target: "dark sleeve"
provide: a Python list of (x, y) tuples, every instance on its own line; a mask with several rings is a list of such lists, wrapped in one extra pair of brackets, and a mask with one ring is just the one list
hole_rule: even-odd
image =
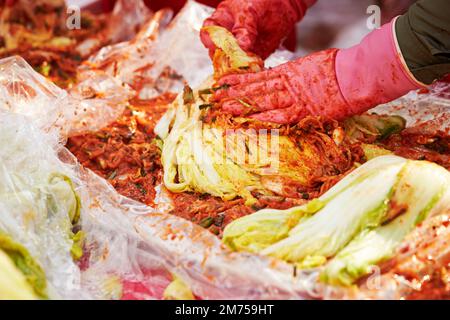
[(450, 0), (421, 0), (409, 8), (408, 12), (397, 20), (396, 25), (396, 31), (397, 37), (401, 51), (410, 70), (419, 81), (430, 84), (435, 80), (439, 79), (450, 73)]

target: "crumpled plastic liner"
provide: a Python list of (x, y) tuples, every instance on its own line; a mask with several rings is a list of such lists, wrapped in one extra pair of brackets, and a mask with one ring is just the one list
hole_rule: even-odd
[(151, 244), (147, 253), (163, 259), (166, 268), (184, 280), (195, 294), (203, 299), (289, 299), (310, 297), (314, 296), (314, 282), (310, 280), (316, 277), (315, 273), (299, 272), (294, 279), (294, 267), (272, 259), (244, 253), (233, 253), (223, 247), (219, 239), (202, 228), (182, 219), (162, 213), (156, 214), (137, 218), (135, 226), (137, 231), (145, 242)]
[(113, 11), (109, 19), (108, 25), (109, 29), (109, 39), (113, 43), (131, 40), (136, 34), (136, 30), (139, 30), (146, 22), (150, 18), (152, 14), (148, 7), (145, 4), (143, 0), (135, 0), (131, 1), (127, 0), (119, 0), (115, 3)]
[[(127, 291), (126, 283), (137, 283), (146, 290), (131, 296), (139, 298), (160, 298), (162, 288), (168, 283), (169, 272), (177, 274), (191, 286), (195, 294), (203, 298), (277, 298), (284, 292), (286, 297), (295, 297), (292, 285), (303, 296), (303, 284), (291, 281), (292, 267), (271, 259), (255, 257), (247, 254), (231, 253), (224, 249), (217, 238), (200, 227), (177, 217), (164, 213), (119, 195), (107, 181), (80, 166), (77, 161), (59, 142), (63, 142), (67, 134), (79, 128), (80, 120), (86, 120), (90, 128), (101, 127), (105, 123), (102, 115), (98, 113), (92, 123), (90, 118), (85, 119), (86, 113), (78, 115), (80, 104), (84, 103), (90, 89), (75, 91), (71, 96), (36, 73), (20, 57), (1, 60), (0, 103), (4, 114), (21, 114), (21, 122), (14, 122), (14, 128), (37, 143), (29, 143), (29, 148), (36, 147), (44, 151), (42, 161), (50, 161), (52, 155), (58, 154), (65, 164), (64, 171), (73, 181), (82, 203), (81, 218), (81, 228), (86, 235), (84, 243), (86, 254), (81, 263), (81, 272), (71, 265), (73, 279), (69, 284), (51, 269), (45, 268), (51, 285), (58, 288), (51, 297), (70, 298), (118, 298)], [(48, 255), (59, 256), (54, 252), (49, 250)], [(260, 269), (260, 273), (254, 274), (255, 268)], [(33, 154), (30, 150), (22, 150), (26, 153)], [(64, 283), (56, 287), (54, 283)], [(66, 247), (65, 256), (69, 254)]]
[[(204, 20), (213, 13), (213, 9), (193, 1), (188, 1), (185, 6), (169, 25), (173, 13), (168, 10), (162, 10), (155, 13), (132, 40), (104, 47), (91, 57), (85, 65), (80, 68), (80, 74), (92, 72), (102, 72), (137, 90), (140, 99), (150, 99), (166, 92), (180, 92), (185, 84), (184, 79), (192, 88), (200, 85), (207, 77), (213, 73), (212, 65), (207, 50), (200, 41), (199, 33)], [(279, 50), (266, 60), (266, 66), (272, 67), (291, 59), (293, 54), (285, 50)], [(163, 74), (169, 67), (183, 78), (171, 77)]]
[(131, 1), (127, 0), (118, 0), (115, 4), (112, 12), (109, 16), (106, 29), (103, 35), (99, 36), (104, 39), (99, 39), (97, 35), (86, 39), (79, 44), (76, 48), (77, 52), (83, 57), (86, 57), (97, 49), (98, 50), (102, 43), (116, 43), (129, 40), (135, 37), (137, 30), (139, 30), (152, 15), (152, 13), (146, 6), (143, 0), (135, 0)]
[[(195, 87), (201, 84), (207, 77), (213, 73), (212, 65), (207, 50), (200, 41), (199, 34), (204, 20), (213, 13), (213, 9), (189, 0), (186, 5), (168, 26), (173, 13), (168, 10), (162, 10), (154, 14), (152, 18), (132, 40), (105, 47), (89, 59), (87, 64), (79, 70), (82, 74), (86, 70), (101, 70), (132, 87), (139, 83), (144, 79), (146, 84), (143, 88), (139, 88), (139, 98), (144, 99), (153, 98), (165, 92), (180, 92), (185, 84), (181, 79), (173, 79), (161, 75), (169, 67), (182, 77), (190, 86)], [(266, 60), (266, 65), (270, 67), (275, 66), (292, 58), (293, 54), (284, 50), (279, 50)]]
[[(150, 269), (161, 269), (160, 261), (155, 260), (149, 261), (145, 256), (144, 245), (136, 233), (133, 221), (133, 201), (125, 198), (120, 195), (103, 179), (92, 172), (81, 167), (73, 156), (68, 150), (64, 149), (63, 157), (67, 163), (72, 163), (78, 175), (77, 191), (80, 196), (83, 208), (81, 214), (81, 230), (86, 233), (85, 245), (86, 257), (83, 258), (85, 263), (81, 277), (81, 286), (91, 294), (94, 299), (120, 299), (123, 291), (122, 285), (124, 281), (131, 281), (147, 283), (150, 291), (156, 279), (145, 279), (143, 268)], [(153, 208), (147, 208), (146, 214), (152, 214)], [(140, 298), (150, 298), (155, 297), (146, 295)]]
[[(168, 280), (168, 272), (176, 274), (186, 282), (196, 295), (204, 299), (293, 299), (335, 297), (352, 297), (348, 292), (316, 284), (317, 271), (299, 271), (295, 274), (292, 266), (273, 259), (245, 253), (233, 253), (224, 248), (219, 239), (204, 229), (186, 220), (161, 212), (120, 195), (105, 180), (79, 165), (73, 155), (59, 143), (56, 134), (45, 133), (36, 127), (29, 117), (2, 112), (2, 132), (9, 133), (11, 137), (4, 135), (10, 142), (14, 141), (23, 148), (17, 160), (17, 165), (29, 165), (20, 161), (22, 156), (30, 161), (63, 172), (71, 178), (81, 199), (81, 228), (86, 233), (85, 246), (87, 258), (80, 272), (70, 258), (68, 243), (63, 249), (53, 250), (55, 246), (59, 248), (61, 242), (54, 239), (59, 234), (49, 225), (51, 238), (47, 238), (47, 233), (41, 233), (39, 241), (49, 241), (39, 252), (51, 261), (47, 264), (45, 259), (39, 259), (43, 264), (52, 288), (51, 297), (70, 299), (87, 298), (103, 299), (118, 298), (126, 291), (125, 282), (138, 283), (147, 289), (130, 297), (145, 299), (159, 297)], [(36, 251), (26, 240), (30, 233), (20, 233), (24, 238), (19, 239), (34, 255)]]
[(182, 82), (175, 79), (165, 78), (159, 79), (161, 74), (167, 66), (160, 69), (155, 66), (154, 56), (155, 42), (161, 31), (169, 22), (172, 17), (172, 12), (169, 10), (163, 10), (157, 12), (143, 27), (141, 31), (131, 40), (127, 42), (123, 42), (109, 46), (103, 48), (89, 59), (85, 65), (80, 67), (79, 73), (83, 76), (83, 74), (91, 72), (101, 72), (116, 79), (122, 83), (134, 87), (144, 84), (143, 88), (139, 88), (140, 99), (149, 99), (171, 90), (175, 91), (182, 87)]
[[(169, 274), (175, 274), (188, 284), (196, 296), (205, 299), (288, 299), (358, 297), (349, 295), (347, 291), (318, 284), (316, 280), (319, 272), (294, 270), (293, 266), (271, 258), (245, 253), (231, 252), (223, 246), (218, 238), (202, 228), (188, 221), (142, 204), (122, 196), (105, 180), (79, 164), (76, 159), (61, 143), (67, 133), (79, 128), (81, 119), (85, 116), (74, 113), (80, 109), (70, 103), (71, 99), (82, 103), (86, 93), (72, 97), (41, 77), (17, 58), (0, 61), (0, 104), (1, 116), (15, 126), (10, 126), (13, 133), (29, 138), (28, 149), (23, 149), (23, 158), (28, 153), (50, 166), (56, 163), (73, 181), (82, 203), (81, 218), (81, 229), (87, 234), (84, 243), (85, 253), (79, 269), (68, 261), (64, 262), (72, 274), (62, 274), (44, 264), (50, 284), (55, 288), (52, 297), (71, 298), (115, 299), (122, 297), (143, 299), (161, 298), (162, 292), (170, 279)], [(191, 20), (200, 25), (194, 14), (201, 6), (191, 1), (169, 29), (156, 40), (159, 53), (155, 59), (155, 66), (167, 64), (179, 71), (184, 68), (184, 78), (197, 81), (198, 66), (204, 62), (176, 57), (189, 54), (191, 43), (181, 41), (190, 37), (184, 28), (182, 33), (175, 34), (174, 30), (181, 30), (177, 24)], [(100, 128), (104, 122), (103, 114), (99, 113), (95, 118), (88, 118), (86, 128)], [(426, 101), (440, 106), (434, 91), (428, 95), (420, 96), (419, 101)], [(48, 258), (59, 259), (54, 251), (48, 250)], [(173, 38), (171, 44), (164, 45), (172, 31)], [(53, 158), (57, 154), (64, 165)], [(34, 95), (23, 88), (33, 88)], [(175, 39), (184, 43), (185, 47), (177, 44)], [(414, 102), (414, 98), (407, 97), (405, 101)], [(111, 76), (105, 75), (105, 81), (111, 80)], [(26, 116), (11, 115), (15, 112)]]
[(213, 13), (213, 9), (207, 6), (201, 5), (194, 1), (189, 0), (182, 10), (178, 14), (172, 22), (162, 33), (159, 40), (155, 45), (153, 53), (153, 58), (155, 62), (154, 75), (158, 75), (166, 66), (170, 66), (186, 80), (190, 86), (195, 87), (204, 81), (213, 72), (212, 65), (209, 58), (207, 49), (202, 44), (199, 39), (199, 33), (204, 20)]

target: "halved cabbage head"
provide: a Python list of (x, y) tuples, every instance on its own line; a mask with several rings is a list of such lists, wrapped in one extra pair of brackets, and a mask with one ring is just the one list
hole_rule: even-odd
[(413, 228), (418, 223), (434, 212), (450, 207), (450, 172), (430, 162), (411, 161), (395, 156), (382, 156), (368, 162), (354, 171), (317, 200), (323, 205), (312, 214), (304, 214), (298, 218), (298, 212), (304, 211), (304, 207), (294, 208), (286, 211), (272, 210), (264, 210), (243, 218), (236, 220), (225, 228), (223, 240), (232, 250), (257, 252), (297, 264), (301, 267), (316, 267), (328, 262), (322, 274), (322, 280), (334, 284), (349, 285), (362, 276), (370, 272), (371, 266), (391, 257), (396, 247)]

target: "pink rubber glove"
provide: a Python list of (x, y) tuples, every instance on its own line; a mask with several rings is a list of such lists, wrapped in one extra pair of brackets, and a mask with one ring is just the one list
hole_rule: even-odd
[[(305, 14), (307, 8), (318, 0), (225, 0), (219, 4), (212, 16), (205, 21), (204, 26), (209, 26), (214, 25), (224, 27), (233, 33), (242, 49), (256, 54), (265, 59), (279, 47), (282, 41), (294, 27), (295, 23), (301, 20)], [(210, 51), (210, 55), (213, 55), (215, 48), (209, 37), (206, 33), (202, 32), (201, 37), (203, 43)]]
[(391, 101), (413, 90), (425, 86), (416, 80), (407, 68), (397, 44), (394, 28), (395, 20), (369, 34), (360, 44), (345, 50), (332, 49), (320, 52), (286, 63), (275, 68), (257, 73), (226, 76), (219, 80), (219, 85), (229, 84), (230, 88), (220, 90), (215, 93), (214, 99), (219, 102), (224, 110), (235, 115), (247, 115), (260, 120), (281, 123), (294, 123), (309, 115), (318, 115), (327, 116), (338, 120), (367, 111), (377, 105)]

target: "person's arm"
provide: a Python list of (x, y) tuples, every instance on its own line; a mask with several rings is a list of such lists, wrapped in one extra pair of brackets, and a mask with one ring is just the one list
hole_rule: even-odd
[(427, 84), (431, 84), (434, 80), (439, 79), (450, 73), (450, 0), (427, 0), (418, 2), (410, 8), (408, 12), (397, 20), (396, 27), (396, 32), (400, 49), (409, 69), (418, 80)]
[[(209, 26), (214, 25), (224, 27), (233, 33), (241, 47), (245, 50), (256, 54), (265, 59), (278, 48), (280, 44), (293, 28), (297, 22), (303, 18), (308, 8), (314, 4), (317, 0), (225, 0), (220, 3), (212, 16), (205, 21), (204, 25)], [(203, 43), (210, 51), (211, 57), (215, 49), (206, 32), (201, 32), (201, 38)]]
[[(259, 120), (283, 123), (294, 123), (309, 115), (319, 115), (340, 119), (362, 113), (380, 104), (388, 102), (400, 97), (412, 90), (421, 88), (449, 72), (449, 35), (450, 29), (442, 14), (450, 11), (450, 0), (422, 0), (412, 7), (407, 15), (394, 20), (369, 34), (356, 46), (344, 50), (331, 49), (289, 62), (272, 69), (257, 73), (226, 76), (219, 81), (219, 85), (228, 84), (229, 88), (220, 90), (215, 93), (215, 99), (224, 110), (235, 115), (248, 115)], [(416, 16), (419, 9), (428, 12), (432, 7), (442, 13), (422, 15), (421, 19), (407, 19), (414, 36), (404, 36), (403, 31), (406, 17)], [(420, 20), (422, 27), (417, 24), (416, 20)]]

